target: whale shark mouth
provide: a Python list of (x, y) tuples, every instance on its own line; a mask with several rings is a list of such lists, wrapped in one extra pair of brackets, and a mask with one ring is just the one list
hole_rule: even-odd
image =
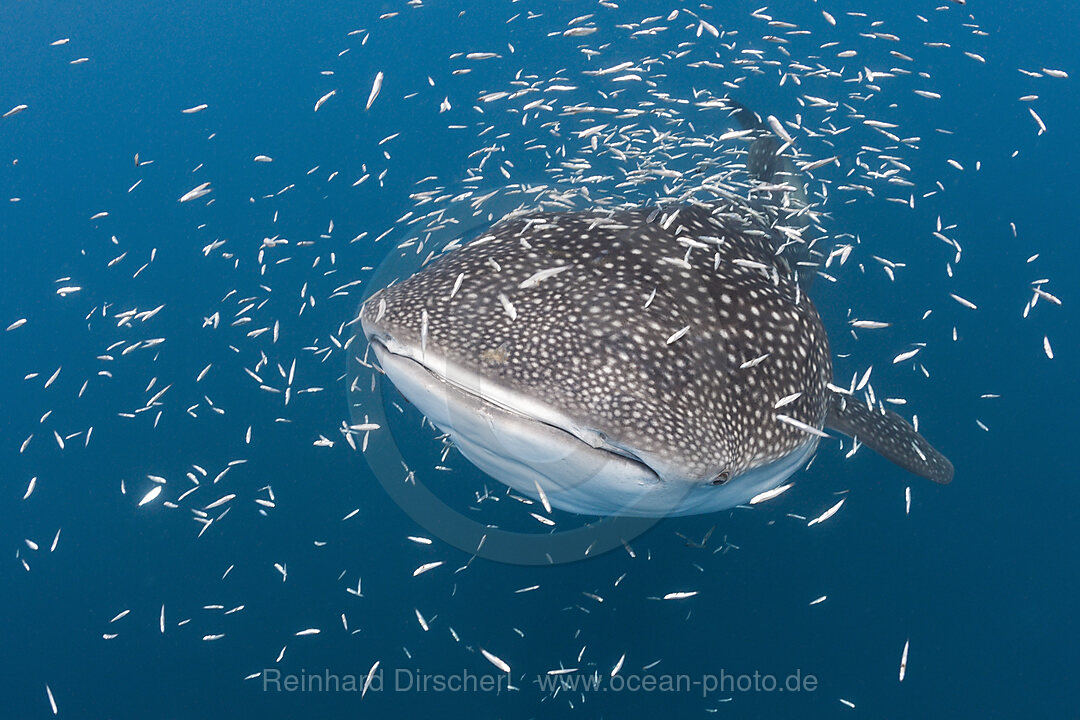
[(668, 485), (654, 469), (625, 449), (611, 445), (601, 433), (580, 426), (547, 404), (509, 389), (412, 346), (406, 345), (383, 333), (372, 333), (368, 339), (383, 371), (399, 391), (439, 429), (449, 434), (458, 450), (476, 466), (499, 481), (530, 497), (538, 498), (541, 489), (552, 506), (581, 514), (656, 516), (670, 512), (673, 501), (664, 490)]
[[(418, 383), (450, 403), (448, 409), (466, 412), (480, 411), (492, 421), (507, 423), (534, 423), (592, 450), (602, 451), (641, 466), (659, 481), (659, 474), (631, 450), (611, 443), (605, 434), (575, 421), (554, 407), (534, 397), (513, 390), (474, 371), (449, 361), (430, 349), (418, 348), (400, 341), (383, 331), (368, 331), (368, 338), (383, 370), (401, 391), (403, 386), (396, 379), (411, 379), (407, 386), (419, 382), (418, 370), (430, 377)], [(453, 426), (455, 418), (444, 418)], [(412, 403), (414, 398), (402, 392)]]
[(381, 363), (384, 358), (394, 362), (410, 361), (446, 385), (446, 394), (462, 393), (501, 412), (545, 425), (570, 435), (579, 441), (593, 448), (617, 454), (644, 465), (648, 465), (629, 450), (611, 444), (603, 433), (586, 427), (573, 420), (550, 405), (519, 392), (514, 391), (477, 373), (447, 360), (425, 348), (418, 349), (400, 342), (389, 335), (375, 333), (369, 338)]

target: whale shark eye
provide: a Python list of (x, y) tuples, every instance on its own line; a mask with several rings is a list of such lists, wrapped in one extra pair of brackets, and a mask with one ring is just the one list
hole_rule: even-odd
[(717, 486), (725, 484), (730, 478), (730, 472), (727, 470), (723, 470), (715, 477), (710, 481), (712, 485)]

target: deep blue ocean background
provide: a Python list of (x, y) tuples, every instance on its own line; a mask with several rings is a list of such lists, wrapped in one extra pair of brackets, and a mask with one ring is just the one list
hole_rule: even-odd
[[(504, 22), (515, 13), (548, 12), (551, 31), (591, 11), (605, 28), (683, 6), (603, 8), (587, 2), (449, 4), (309, 2), (148, 4), (121, 0), (111, 3), (16, 2), (0, 5), (0, 112), (25, 102), (28, 110), (0, 121), (0, 327), (28, 317), (26, 326), (0, 334), (2, 492), (0, 507), (0, 718), (50, 717), (47, 684), (64, 718), (268, 717), (710, 717), (1054, 717), (1075, 715), (1078, 490), (1074, 468), (1080, 341), (1074, 306), (1079, 95), (1072, 79), (1026, 78), (1016, 68), (1080, 71), (1076, 10), (1066, 4), (896, 3), (801, 0), (767, 12), (814, 31), (807, 48), (833, 37), (862, 48), (852, 10), (882, 18), (928, 83), (899, 80), (873, 107), (894, 122), (955, 130), (954, 136), (925, 131), (909, 175), (922, 193), (940, 179), (945, 191), (909, 209), (891, 202), (831, 203), (830, 230), (860, 235), (867, 251), (907, 263), (893, 285), (870, 263), (865, 274), (844, 267), (838, 284), (816, 281), (812, 294), (831, 336), (839, 385), (872, 362), (877, 394), (905, 398), (925, 433), (957, 466), (952, 486), (933, 487), (863, 450), (849, 460), (830, 442), (791, 492), (760, 509), (662, 521), (626, 551), (549, 569), (471, 560), (400, 511), (337, 430), (347, 420), (344, 353), (314, 356), (354, 313), (361, 296), (327, 297), (379, 263), (388, 248), (370, 243), (412, 207), (408, 195), (425, 175), (460, 179), (481, 139), (446, 126), (480, 122), (472, 104), (489, 87), (483, 74), (451, 76), (454, 52), (496, 51), (507, 80), (520, 65), (542, 75), (583, 64), (574, 42)], [(377, 659), (386, 672), (491, 673), (480, 647), (509, 662), (516, 691), (498, 693), (264, 693), (260, 670), (364, 675)], [(625, 655), (623, 674), (651, 673), (814, 674), (814, 692), (544, 693), (532, 680), (555, 667), (607, 672)], [(326, 387), (283, 404), (244, 375), (268, 344), (244, 336), (268, 318), (280, 318), (281, 338), (264, 376), (272, 385), (297, 357), (297, 387)], [(176, 501), (193, 463), (215, 475), (236, 458), (248, 459), (194, 505), (136, 507), (155, 474), (169, 478), (164, 497)], [(751, 81), (741, 99), (766, 115), (793, 116), (795, 91), (771, 77)], [(746, 39), (777, 31), (749, 17), (761, 5), (737, 1), (701, 13)], [(227, 492), (238, 494), (230, 513), (199, 536), (192, 512)], [(608, 30), (610, 64), (658, 52)], [(228, 327), (238, 306), (230, 292), (268, 300), (251, 326)], [(953, 253), (930, 234), (939, 215), (965, 250), (952, 279), (945, 272)], [(165, 303), (160, 315), (127, 329), (100, 315)], [(848, 310), (895, 324), (854, 341), (845, 324)], [(292, 243), (272, 251), (265, 278), (251, 270), (260, 244), (277, 233)], [(920, 340), (930, 379), (890, 358)], [(812, 529), (785, 514), (815, 516), (849, 490), (838, 516)], [(1020, 314), (1039, 277), (1064, 305), (1041, 301), (1026, 320)], [(458, 457), (451, 477), (472, 495), (485, 481)], [(124, 419), (170, 382), (157, 429), (151, 412)], [(214, 202), (177, 203), (178, 196), (210, 180)], [(1040, 135), (1020, 96), (1031, 93), (1049, 131)], [(364, 112), (373, 75), (387, 73), (381, 96)], [(253, 500), (269, 484), (277, 505), (263, 515)], [(221, 238), (242, 264), (202, 249)], [(698, 590), (698, 596), (677, 602), (650, 599), (675, 590)], [(166, 343), (120, 355), (123, 346), (157, 336)], [(943, 99), (919, 102), (911, 87), (935, 88)], [(305, 282), (319, 301), (298, 318)], [(896, 679), (902, 648), (910, 638), (907, 678)], [(413, 568), (440, 559), (446, 565), (414, 578)], [(706, 548), (691, 547), (681, 536), (699, 539), (715, 526)], [(430, 451), (431, 432), (418, 432), (416, 452)], [(989, 37), (963, 31), (968, 12)], [(948, 292), (975, 300), (977, 312), (959, 306)], [(59, 450), (52, 433), (79, 434)], [(670, 81), (681, 89), (703, 82), (696, 76)], [(835, 29), (822, 23), (822, 8), (839, 18)], [(921, 45), (934, 39), (955, 45), (947, 51)], [(54, 291), (69, 284), (84, 288), (65, 298)], [(293, 184), (276, 200), (249, 202)], [(221, 329), (202, 327), (219, 310)], [(316, 114), (315, 100), (338, 90)], [(337, 273), (324, 276), (333, 249)]]

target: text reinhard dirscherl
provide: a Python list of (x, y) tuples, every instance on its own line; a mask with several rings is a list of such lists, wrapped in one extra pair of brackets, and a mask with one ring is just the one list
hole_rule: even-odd
[[(814, 692), (820, 684), (816, 676), (797, 669), (785, 676), (758, 672), (734, 674), (721, 668), (717, 673), (685, 674), (627, 674), (608, 676), (594, 672), (560, 671), (535, 676), (532, 683), (545, 693), (559, 692), (698, 693), (705, 697), (712, 693), (793, 692)], [(500, 693), (510, 690), (519, 690), (511, 684), (509, 674), (474, 673), (466, 669), (449, 673), (426, 673), (414, 668), (397, 668), (390, 672), (380, 668), (371, 673), (335, 673), (328, 670), (285, 673), (276, 668), (264, 668), (261, 674), (262, 692), (307, 693), (362, 693), (367, 692)]]

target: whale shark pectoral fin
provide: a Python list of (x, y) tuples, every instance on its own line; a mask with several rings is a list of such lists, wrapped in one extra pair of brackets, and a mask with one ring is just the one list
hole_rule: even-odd
[(954, 469), (950, 461), (933, 447), (901, 416), (891, 411), (880, 409), (870, 409), (862, 402), (833, 393), (825, 426), (857, 439), (888, 460), (920, 476), (941, 484), (948, 484), (953, 479)]

